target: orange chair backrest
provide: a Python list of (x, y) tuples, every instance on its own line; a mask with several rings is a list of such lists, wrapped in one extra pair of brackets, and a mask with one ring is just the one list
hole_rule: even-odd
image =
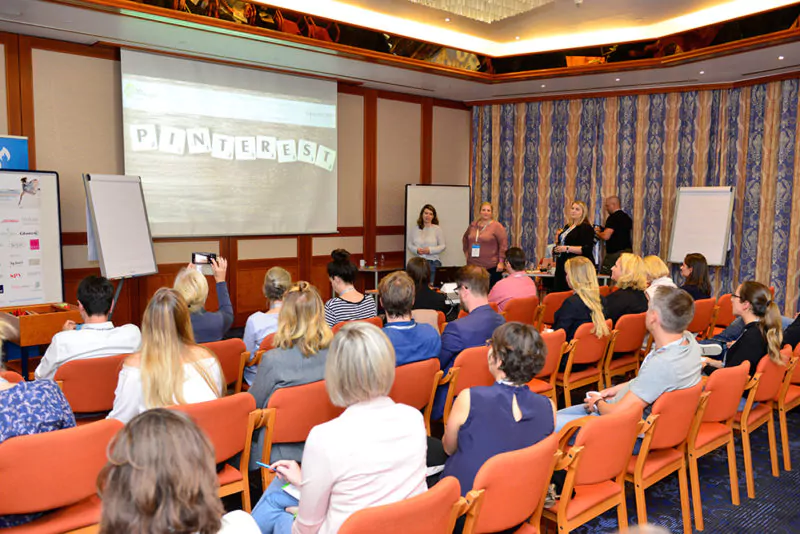
[(717, 304), (714, 298), (695, 300), (695, 308), (694, 315), (692, 320), (686, 329), (690, 332), (695, 333), (705, 332), (709, 326), (713, 312), (713, 308)]
[(107, 460), (106, 452), (109, 442), (124, 425), (116, 419), (106, 419), (77, 427), (45, 433), (10, 438), (0, 445), (0, 515), (31, 513), (55, 509), (76, 503), (97, 493), (97, 476)]
[(455, 477), (446, 477), (431, 488), (420, 495), (391, 504), (367, 508), (357, 511), (348, 518), (339, 530), (339, 534), (406, 534), (410, 533), (433, 534), (450, 534), (454, 525), (453, 509), (460, 499), (460, 485)]
[(539, 300), (537, 296), (514, 298), (508, 301), (504, 309), (506, 322), (520, 322), (525, 324), (532, 325), (539, 305)]
[(548, 293), (542, 301), (545, 307), (542, 322), (546, 324), (553, 324), (555, 312), (561, 307), (564, 301), (572, 295), (575, 292), (571, 290), (569, 291)]
[(557, 370), (560, 363), (562, 354), (566, 340), (566, 334), (563, 328), (555, 331), (542, 333), (541, 336), (545, 344), (547, 352), (545, 363), (542, 369), (536, 376), (538, 378), (547, 377)]
[[(791, 384), (800, 384), (800, 364), (795, 366), (791, 380)], [(793, 352), (793, 356), (800, 358), (800, 343), (798, 343)]]
[(267, 407), (276, 409), (275, 423), (272, 438), (272, 443), (293, 443), (306, 441), (309, 433), (313, 427), (336, 418), (343, 412), (344, 408), (334, 406), (329, 399), (324, 380), (308, 384), (277, 389), (270, 398)]
[(215, 354), (220, 364), (226, 384), (230, 385), (237, 381), (241, 362), (241, 354), (247, 350), (243, 340), (239, 338), (233, 338), (224, 340), (201, 344)]
[[(589, 322), (581, 325), (577, 328), (574, 338), (577, 342), (573, 359), (573, 363), (584, 364), (592, 364), (597, 362), (602, 359), (606, 351), (610, 337), (610, 335), (603, 336), (599, 338), (591, 331), (594, 329), (593, 323)], [(607, 318), (606, 323), (611, 331), (611, 320)]]
[(717, 302), (718, 309), (718, 314), (715, 322), (716, 326), (723, 327), (729, 326), (735, 318), (732, 311), (732, 303), (731, 299), (732, 295), (729, 293), (721, 295)]
[(439, 314), (442, 312), (431, 309), (414, 309), (411, 313), (413, 319), (416, 323), (423, 324), (427, 324), (433, 327), (438, 333), (440, 330)]
[(587, 485), (608, 481), (616, 478), (627, 465), (630, 459), (642, 415), (641, 409), (635, 408), (630, 408), (599, 417), (587, 417), (578, 434), (574, 443), (574, 447), (584, 447), (576, 474), (575, 485)]
[(383, 323), (380, 317), (375, 316), (370, 318), (353, 320), (354, 321), (345, 321), (338, 323), (331, 328), (335, 335), (345, 324), (352, 322), (366, 322), (374, 325), (379, 328), (383, 328)]
[(702, 380), (694, 386), (661, 394), (653, 404), (652, 413), (659, 415), (650, 446), (651, 450), (675, 447), (681, 444), (687, 437), (698, 406), (703, 387)]
[(599, 293), (601, 297), (607, 297), (611, 292), (611, 287), (609, 286), (604, 285), (599, 287)]
[(477, 386), (487, 386), (493, 384), (495, 380), (489, 371), (488, 364), (488, 353), (489, 347), (485, 346), (479, 346), (466, 349), (459, 353), (454, 362), (453, 367), (459, 367), (460, 369), (457, 381), (454, 390), (456, 396), (465, 389)]
[(0, 376), (6, 380), (11, 383), (19, 383), (23, 381), (23, 377), (19, 374), (15, 372), (6, 370), (7, 371), (0, 371)]
[(74, 413), (85, 413), (109, 411), (113, 408), (119, 373), (128, 354), (69, 361), (59, 367), (54, 376), (54, 380), (62, 382), (61, 388)]
[(426, 360), (410, 363), (397, 367), (395, 371), (395, 379), (389, 395), (395, 402), (408, 405), (418, 409), (424, 408), (430, 401), (434, 376), (439, 372), (440, 366), (438, 358), (434, 357)]
[(274, 349), (275, 347), (274, 343), (275, 333), (271, 333), (264, 338), (260, 344), (259, 350), (269, 351)]
[(550, 482), (553, 470), (553, 461), (558, 445), (558, 435), (554, 433), (540, 442), (526, 448), (496, 455), (485, 462), (476, 475), (473, 485), (474, 490), (484, 490), (483, 504), (475, 526), (475, 532), (484, 533), (505, 531), (523, 522), (531, 516), (539, 504), (545, 488)]
[(739, 366), (719, 369), (712, 373), (705, 385), (705, 391), (711, 393), (707, 402), (702, 422), (722, 422), (726, 421), (735, 415), (745, 390), (745, 386), (749, 380), (749, 363), (744, 361)]
[(629, 314), (621, 316), (617, 322), (615, 328), (618, 331), (615, 339), (614, 348), (614, 353), (626, 353), (640, 350), (647, 334), (647, 330), (645, 320), (646, 312), (636, 314)]
[(168, 408), (186, 413), (205, 433), (214, 446), (216, 463), (220, 463), (236, 455), (244, 449), (250, 411), (256, 410), (255, 398), (247, 393), (239, 393), (234, 395), (200, 403), (177, 405)]
[[(766, 355), (760, 360), (755, 373), (762, 373), (754, 397), (754, 402), (764, 402), (775, 398), (780, 388), (786, 368), (785, 364), (779, 365), (775, 363)], [(784, 362), (787, 362), (792, 354), (784, 349), (780, 352)]]

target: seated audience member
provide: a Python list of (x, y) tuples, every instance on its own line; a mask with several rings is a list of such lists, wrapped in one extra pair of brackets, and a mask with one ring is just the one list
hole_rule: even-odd
[(693, 299), (698, 300), (710, 298), (711, 294), (711, 286), (709, 278), (707, 261), (703, 255), (698, 253), (691, 253), (686, 255), (684, 260), (680, 268), (680, 273), (684, 278), (684, 283), (681, 288), (689, 293)]
[(673, 287), (677, 287), (670, 276), (670, 272), (668, 267), (660, 257), (653, 255), (643, 258), (646, 279), (648, 287), (645, 291), (647, 299), (651, 298), (657, 287), (664, 286)]
[[(284, 293), (292, 286), (291, 275), (285, 269), (278, 267), (273, 267), (266, 272), (263, 285), (263, 293), (267, 300), (268, 312), (259, 311), (254, 313), (247, 319), (243, 336), (246, 350), (250, 352), (252, 360), (264, 339), (277, 330), (279, 313), (283, 302)], [(244, 380), (251, 385), (255, 377), (256, 371), (253, 366), (245, 366), (244, 371)]]
[[(302, 471), (296, 462), (283, 460), (272, 464), (278, 474), (262, 496), (252, 513), (262, 531), (283, 534), (291, 532), (336, 532), (350, 515), (359, 510), (400, 501), (422, 493), (426, 490), (426, 432), (421, 412), (408, 406), (395, 403), (387, 396), (393, 384), (395, 372), (395, 359), (390, 342), (376, 326), (366, 323), (353, 323), (344, 326), (332, 342), (326, 365), (325, 376), (326, 387), (333, 404), (347, 409), (337, 418), (313, 428), (309, 434), (302, 460)], [(287, 481), (300, 490), (299, 501), (281, 489)]]
[(607, 325), (604, 311), (605, 299), (600, 295), (595, 268), (591, 261), (584, 257), (579, 256), (569, 259), (565, 265), (567, 281), (574, 294), (567, 298), (555, 313), (554, 317), (553, 330), (564, 329), (568, 341), (572, 340), (578, 327), (583, 324), (591, 322), (596, 326), (592, 332), (600, 338), (610, 333)]
[(611, 277), (616, 283), (618, 290), (606, 296), (606, 306), (607, 316), (615, 324), (622, 315), (641, 313), (647, 311), (648, 305), (647, 297), (644, 292), (647, 286), (646, 278), (643, 261), (639, 256), (629, 253), (623, 253), (612, 268)]
[(456, 318), (458, 312), (455, 306), (448, 305), (446, 301), (447, 297), (443, 293), (435, 291), (429, 286), (430, 278), (430, 268), (426, 260), (422, 258), (416, 257), (410, 259), (406, 267), (406, 271), (413, 281), (415, 285), (415, 298), (412, 310), (423, 309), (442, 311), (450, 321)]
[[(556, 432), (570, 421), (589, 415), (604, 415), (633, 406), (642, 407), (645, 419), (649, 414), (650, 407), (663, 393), (688, 388), (697, 384), (701, 378), (701, 349), (691, 334), (685, 330), (694, 315), (694, 302), (689, 294), (679, 289), (662, 286), (657, 289), (649, 303), (646, 318), (647, 328), (654, 340), (654, 347), (642, 363), (638, 376), (632, 380), (603, 390), (588, 397), (583, 404), (559, 410), (556, 419)], [(634, 450), (635, 455), (641, 443), (639, 438)]]
[(378, 288), (382, 306), (386, 313), (386, 324), (383, 330), (393, 345), (397, 366), (432, 358), (438, 357), (441, 349), (441, 341), (439, 333), (431, 325), (416, 323), (411, 315), (414, 298), (414, 284), (410, 277), (403, 271), (398, 271), (392, 273), (381, 280)]
[(489, 293), (488, 300), (497, 304), (500, 311), (504, 311), (505, 307), (510, 300), (516, 298), (532, 297), (537, 295), (536, 284), (525, 272), (526, 259), (524, 251), (518, 247), (513, 247), (506, 250), (505, 263), (505, 269), (508, 274), (493, 287)]
[(226, 514), (219, 496), (219, 482), (216, 470), (213, 447), (203, 432), (185, 414), (165, 409), (153, 409), (136, 416), (114, 437), (108, 453), (108, 462), (99, 475), (98, 486), (102, 501), (102, 509), (99, 532), (103, 534), (144, 532), (159, 533), (260, 534), (259, 529), (252, 517), (240, 510)]
[(794, 350), (800, 342), (800, 312), (798, 314), (792, 323), (784, 330), (783, 337), (783, 344), (789, 344), (792, 348)]
[(208, 294), (208, 284), (205, 276), (198, 271), (193, 264), (181, 270), (176, 277), (173, 287), (185, 300), (191, 314), (191, 323), (196, 343), (205, 343), (221, 340), (233, 323), (234, 314), (226, 282), (227, 261), (223, 258), (211, 259), (216, 286), (219, 308), (218, 312), (208, 312), (204, 308)]
[(332, 287), (336, 295), (325, 303), (324, 307), (325, 321), (331, 327), (341, 322), (368, 318), (377, 316), (377, 305), (375, 299), (358, 292), (353, 286), (358, 271), (356, 266), (350, 261), (350, 253), (343, 249), (336, 249), (331, 254), (333, 260), (327, 264), (327, 271)]
[(70, 320), (66, 321), (61, 332), (54, 335), (50, 344), (35, 371), (35, 379), (53, 379), (58, 368), (65, 363), (73, 360), (95, 358), (135, 352), (141, 343), (141, 334), (138, 327), (132, 324), (116, 327), (109, 321), (108, 316), (113, 305), (114, 288), (110, 281), (102, 277), (91, 275), (80, 281), (77, 293), (79, 311), (84, 322), (81, 326)]
[(446, 462), (441, 477), (454, 476), (459, 480), (462, 496), (470, 491), (479, 469), (488, 459), (498, 454), (528, 447), (549, 436), (554, 430), (555, 407), (549, 399), (530, 390), (526, 384), (543, 368), (547, 349), (539, 334), (533, 327), (516, 322), (503, 324), (495, 330), (490, 341), (488, 368), (496, 382), (490, 386), (468, 388), (461, 392), (456, 399), (447, 422), (443, 439), (444, 450), (450, 455)]
[[(460, 301), (461, 307), (468, 312), (467, 316), (449, 323), (445, 328), (441, 337), (442, 348), (439, 356), (441, 368), (446, 375), (452, 365), (457, 355), (464, 349), (483, 345), (489, 339), (496, 328), (505, 323), (504, 318), (492, 309), (489, 304), (487, 296), (489, 289), (489, 273), (483, 268), (472, 264), (459, 268), (456, 274), (457, 291)], [(440, 419), (443, 414), (447, 385), (438, 388), (432, 414), (434, 419)]]
[(126, 423), (145, 410), (177, 404), (189, 404), (213, 400), (223, 395), (225, 382), (219, 362), (211, 351), (196, 344), (193, 337), (190, 315), (186, 302), (176, 290), (161, 287), (152, 297), (143, 315), (141, 349), (127, 358), (119, 374), (113, 409), (107, 418), (114, 418)]
[(746, 281), (739, 286), (731, 299), (733, 314), (742, 318), (744, 325), (744, 330), (737, 340), (728, 343), (724, 357), (719, 359), (708, 357), (704, 359), (707, 374), (718, 368), (739, 366), (744, 360), (750, 362), (750, 375), (754, 374), (757, 366), (762, 357), (767, 355), (776, 363), (783, 365), (780, 350), (782, 346), (782, 328), (781, 315), (777, 304), (773, 301), (769, 288), (755, 281)]
[[(264, 354), (249, 392), (254, 397), (258, 408), (266, 408), (273, 393), (280, 388), (307, 384), (324, 379), (325, 364), (333, 334), (330, 328), (325, 322), (323, 303), (315, 287), (304, 281), (298, 281), (284, 296), (284, 303), (279, 314), (278, 327), (273, 340), (274, 349)], [(299, 461), (303, 453), (303, 443), (295, 444), (275, 444), (272, 449), (272, 462), (281, 459), (291, 459)], [(261, 459), (265, 434), (265, 429), (261, 428), (256, 434), (251, 454), (251, 469), (257, 469), (255, 462)]]

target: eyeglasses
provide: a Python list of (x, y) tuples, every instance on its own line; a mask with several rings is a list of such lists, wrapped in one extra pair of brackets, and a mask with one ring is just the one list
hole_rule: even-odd
[(733, 299), (734, 298), (741, 300), (741, 296), (736, 294), (731, 294), (731, 298)]
[(490, 338), (485, 341), (484, 346), (489, 347), (492, 345), (492, 339)]

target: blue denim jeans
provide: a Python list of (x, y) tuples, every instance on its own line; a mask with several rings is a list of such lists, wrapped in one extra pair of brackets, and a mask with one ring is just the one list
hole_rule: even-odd
[(285, 508), (298, 505), (298, 500), (287, 493), (281, 488), (286, 483), (276, 476), (264, 493), (253, 510), (251, 515), (255, 520), (263, 534), (291, 534), (293, 521), (294, 519), (293, 515), (285, 511)]
[(441, 261), (437, 260), (429, 260), (425, 259), (430, 269), (430, 285), (433, 286), (435, 285), (435, 276), (437, 268), (442, 266)]

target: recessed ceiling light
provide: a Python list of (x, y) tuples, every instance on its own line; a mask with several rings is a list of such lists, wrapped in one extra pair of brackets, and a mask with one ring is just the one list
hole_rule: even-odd
[(452, 20), (449, 18), (445, 18), (445, 22), (449, 22)]
[(778, 56), (778, 60), (784, 60), (784, 56), (782, 55), (780, 56)]
[(546, 84), (541, 84), (541, 88), (545, 88), (546, 86)]
[(515, 36), (515, 40), (519, 40), (520, 38), (520, 36)]
[(700, 76), (701, 75), (703, 75), (706, 73), (704, 72), (706, 71), (703, 70), (699, 71)]
[(616, 78), (615, 81), (618, 82), (620, 81), (620, 78)]

